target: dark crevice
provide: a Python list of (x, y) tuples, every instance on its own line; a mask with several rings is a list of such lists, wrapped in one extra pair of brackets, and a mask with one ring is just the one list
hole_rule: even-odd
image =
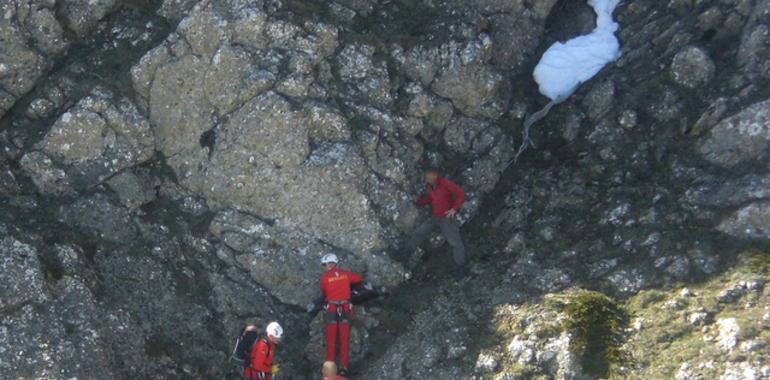
[(558, 41), (563, 42), (572, 38), (590, 33), (594, 28), (596, 24), (596, 16), (592, 7), (588, 5), (586, 1), (570, 0), (559, 0), (552, 8), (545, 22), (545, 29), (543, 41), (543, 45), (550, 46), (553, 42)]
[(215, 127), (211, 129), (202, 133), (199, 139), (199, 143), (202, 148), (208, 148), (208, 157), (210, 160), (214, 152), (214, 148), (216, 143), (216, 132)]
[(717, 34), (718, 31), (715, 29), (707, 29), (701, 36), (701, 41), (704, 43), (708, 43), (712, 41)]

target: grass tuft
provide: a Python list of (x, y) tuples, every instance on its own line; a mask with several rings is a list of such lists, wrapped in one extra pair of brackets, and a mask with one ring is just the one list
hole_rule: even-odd
[(577, 354), (582, 355), (582, 361), (583, 371), (587, 374), (599, 377), (607, 377), (613, 369), (630, 363), (630, 357), (621, 347), (624, 340), (624, 330), (628, 324), (629, 316), (621, 305), (603, 294), (597, 292), (589, 291), (577, 295), (568, 302), (564, 310), (568, 318), (565, 323), (565, 328), (569, 330), (573, 336), (570, 349)]
[(763, 275), (770, 274), (770, 254), (756, 249), (749, 249), (744, 251), (742, 255), (745, 262), (745, 270), (750, 273)]

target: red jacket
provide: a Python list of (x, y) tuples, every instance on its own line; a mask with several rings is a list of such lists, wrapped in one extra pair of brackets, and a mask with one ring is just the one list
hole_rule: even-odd
[(267, 341), (266, 339), (260, 339), (253, 347), (250, 356), (250, 367), (244, 368), (244, 377), (247, 379), (259, 379), (258, 375), (260, 372), (270, 374), (272, 369), (273, 361), (276, 349), (276, 345)]
[(439, 177), (435, 184), (427, 184), (427, 195), (418, 199), (416, 203), (421, 207), (430, 204), (432, 208), (432, 213), (434, 217), (445, 218), (447, 212), (451, 209), (458, 211), (463, 204), (465, 199), (465, 193), (458, 185), (447, 179)]
[(321, 276), (320, 287), (322, 293), (326, 301), (350, 301), (351, 297), (351, 286), (354, 285), (360, 284), (364, 281), (361, 276), (357, 274), (337, 268), (326, 272)]

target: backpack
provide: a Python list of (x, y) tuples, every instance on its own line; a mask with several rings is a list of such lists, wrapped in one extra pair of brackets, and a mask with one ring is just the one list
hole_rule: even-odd
[(250, 366), (251, 354), (252, 349), (258, 340), (259, 336), (259, 332), (256, 326), (252, 325), (245, 325), (242, 329), (235, 342), (233, 351), (230, 357), (230, 361), (239, 364), (245, 368)]

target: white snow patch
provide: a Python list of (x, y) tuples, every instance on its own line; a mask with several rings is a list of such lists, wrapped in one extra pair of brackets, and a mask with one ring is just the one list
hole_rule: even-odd
[(543, 55), (534, 72), (534, 79), (539, 85), (540, 93), (553, 100), (561, 100), (571, 95), (581, 83), (586, 82), (599, 72), (605, 65), (618, 59), (621, 55), (619, 42), (614, 34), (619, 28), (618, 24), (613, 20), (612, 14), (620, 0), (588, 0), (588, 4), (592, 6), (597, 16), (597, 24), (595, 29), (589, 34), (577, 37), (563, 43), (559, 42), (554, 43)]

